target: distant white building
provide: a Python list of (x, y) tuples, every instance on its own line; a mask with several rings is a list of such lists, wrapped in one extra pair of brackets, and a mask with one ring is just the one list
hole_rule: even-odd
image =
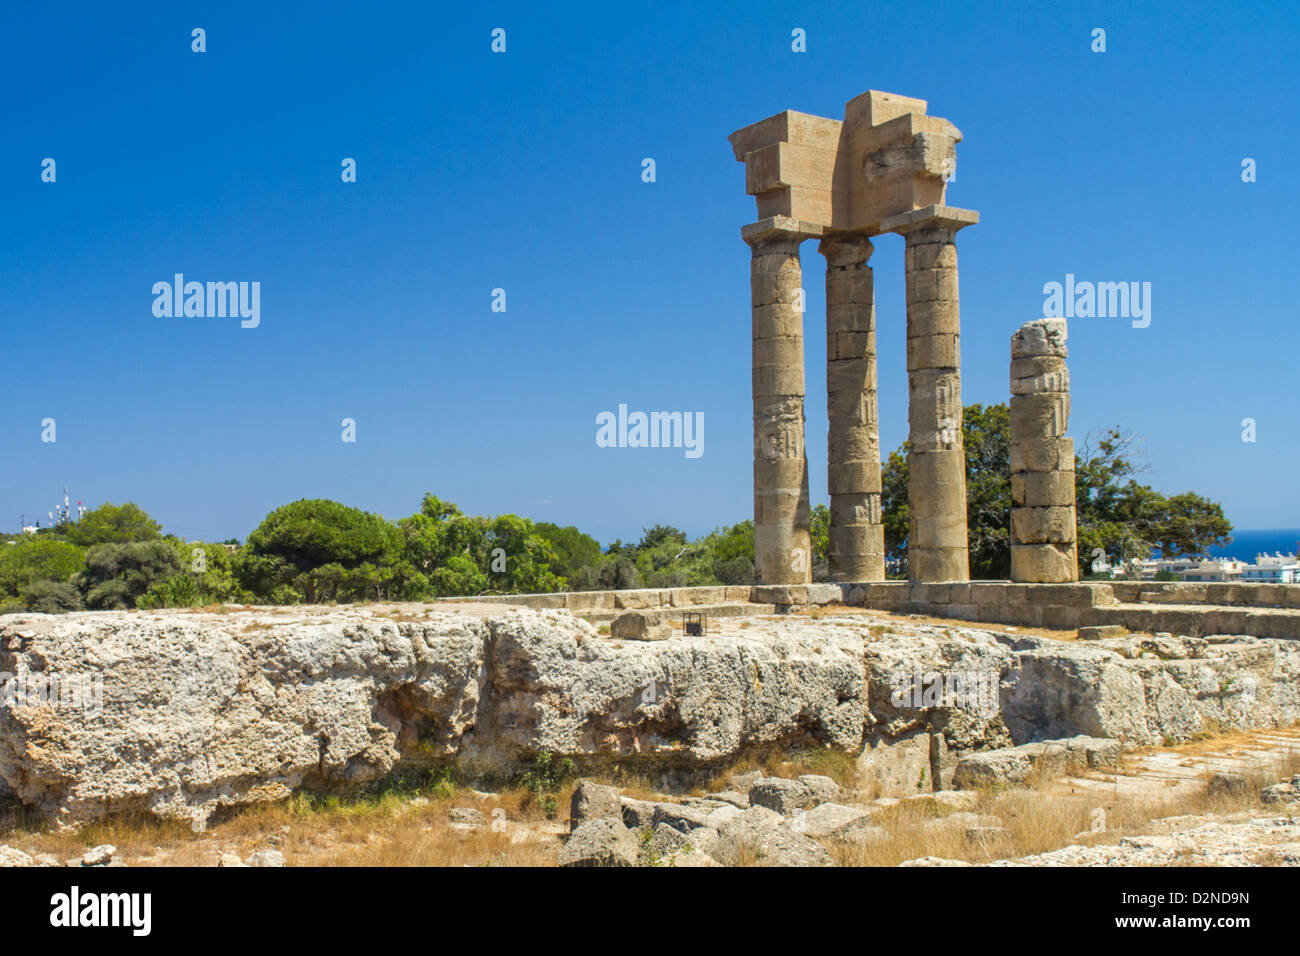
[(1254, 565), (1244, 565), (1240, 578), (1243, 583), (1300, 583), (1300, 562), (1295, 555), (1286, 555), (1276, 552), (1272, 555), (1258, 554)]
[[(1155, 580), (1159, 576), (1175, 576), (1179, 581), (1201, 583), (1300, 583), (1300, 560), (1297, 556), (1277, 553), (1273, 555), (1258, 555), (1253, 565), (1234, 558), (1183, 558), (1173, 559), (1155, 558), (1129, 561), (1129, 573), (1145, 581)], [(1121, 576), (1125, 569), (1117, 565), (1113, 566), (1103, 558), (1093, 562), (1092, 567), (1094, 574), (1112, 577)]]
[(1217, 582), (1221, 583), (1236, 582), (1240, 580), (1245, 563), (1235, 558), (1219, 558), (1190, 561), (1177, 572), (1181, 580), (1191, 582)]

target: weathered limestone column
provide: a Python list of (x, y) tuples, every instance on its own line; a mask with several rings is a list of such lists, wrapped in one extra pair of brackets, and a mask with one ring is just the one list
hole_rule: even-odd
[(884, 581), (884, 527), (881, 516), (881, 467), (879, 446), (874, 294), (872, 269), (866, 264), (875, 248), (865, 235), (844, 235), (821, 240), (819, 250), (827, 260), (826, 288), (827, 320), (828, 483), (830, 496), (829, 573), (831, 581)]
[(1018, 582), (1049, 583), (1073, 582), (1078, 579), (1076, 530), (1075, 463), (1073, 440), (1066, 437), (1070, 405), (1066, 339), (1067, 331), (1065, 319), (1042, 319), (1024, 324), (1011, 338), (1010, 398), (1012, 511), (1011, 516), (1011, 578)]
[(741, 230), (752, 251), (751, 275), (753, 355), (755, 564), (757, 584), (803, 584), (811, 582), (811, 551), (808, 471), (804, 440), (803, 301), (799, 249), (803, 234), (774, 227)]
[(909, 509), (911, 514), (908, 551), (909, 579), (920, 582), (960, 582), (969, 580), (968, 542), (960, 369), (958, 284), (955, 233), (970, 221), (934, 216), (896, 230), (904, 232), (907, 309), (907, 365), (909, 377)]

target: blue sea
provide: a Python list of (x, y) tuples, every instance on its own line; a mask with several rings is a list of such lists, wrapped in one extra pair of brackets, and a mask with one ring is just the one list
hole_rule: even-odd
[(1300, 540), (1300, 529), (1235, 529), (1228, 544), (1224, 548), (1210, 548), (1210, 556), (1235, 558), (1252, 563), (1258, 554), (1263, 553), (1272, 554), (1279, 551), (1285, 554), (1295, 554)]

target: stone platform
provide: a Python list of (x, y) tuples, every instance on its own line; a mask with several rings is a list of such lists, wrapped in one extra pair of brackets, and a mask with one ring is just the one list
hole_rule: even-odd
[(812, 605), (845, 605), (895, 613), (928, 615), (982, 623), (1067, 630), (1116, 624), (1134, 632), (1186, 634), (1194, 637), (1223, 634), (1300, 640), (1300, 585), (1187, 584), (1154, 582), (1083, 582), (1072, 584), (1017, 584), (1000, 580), (937, 584), (890, 581), (866, 583), (749, 586), (724, 586), (488, 596), (444, 599), (444, 603), (487, 603), (543, 609), (568, 609), (577, 616), (600, 623), (627, 609), (699, 610), (715, 616), (742, 615), (744, 602), (764, 606), (753, 611), (760, 614)]

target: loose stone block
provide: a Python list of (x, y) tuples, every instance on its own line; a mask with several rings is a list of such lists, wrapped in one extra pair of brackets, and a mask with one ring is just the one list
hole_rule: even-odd
[(654, 641), (668, 639), (672, 633), (672, 627), (658, 617), (654, 612), (634, 610), (629, 610), (618, 616), (610, 623), (610, 637), (617, 640)]
[(1088, 626), (1078, 627), (1076, 636), (1078, 640), (1083, 641), (1098, 640), (1125, 637), (1128, 633), (1128, 629), (1120, 625), (1109, 624), (1111, 625)]

